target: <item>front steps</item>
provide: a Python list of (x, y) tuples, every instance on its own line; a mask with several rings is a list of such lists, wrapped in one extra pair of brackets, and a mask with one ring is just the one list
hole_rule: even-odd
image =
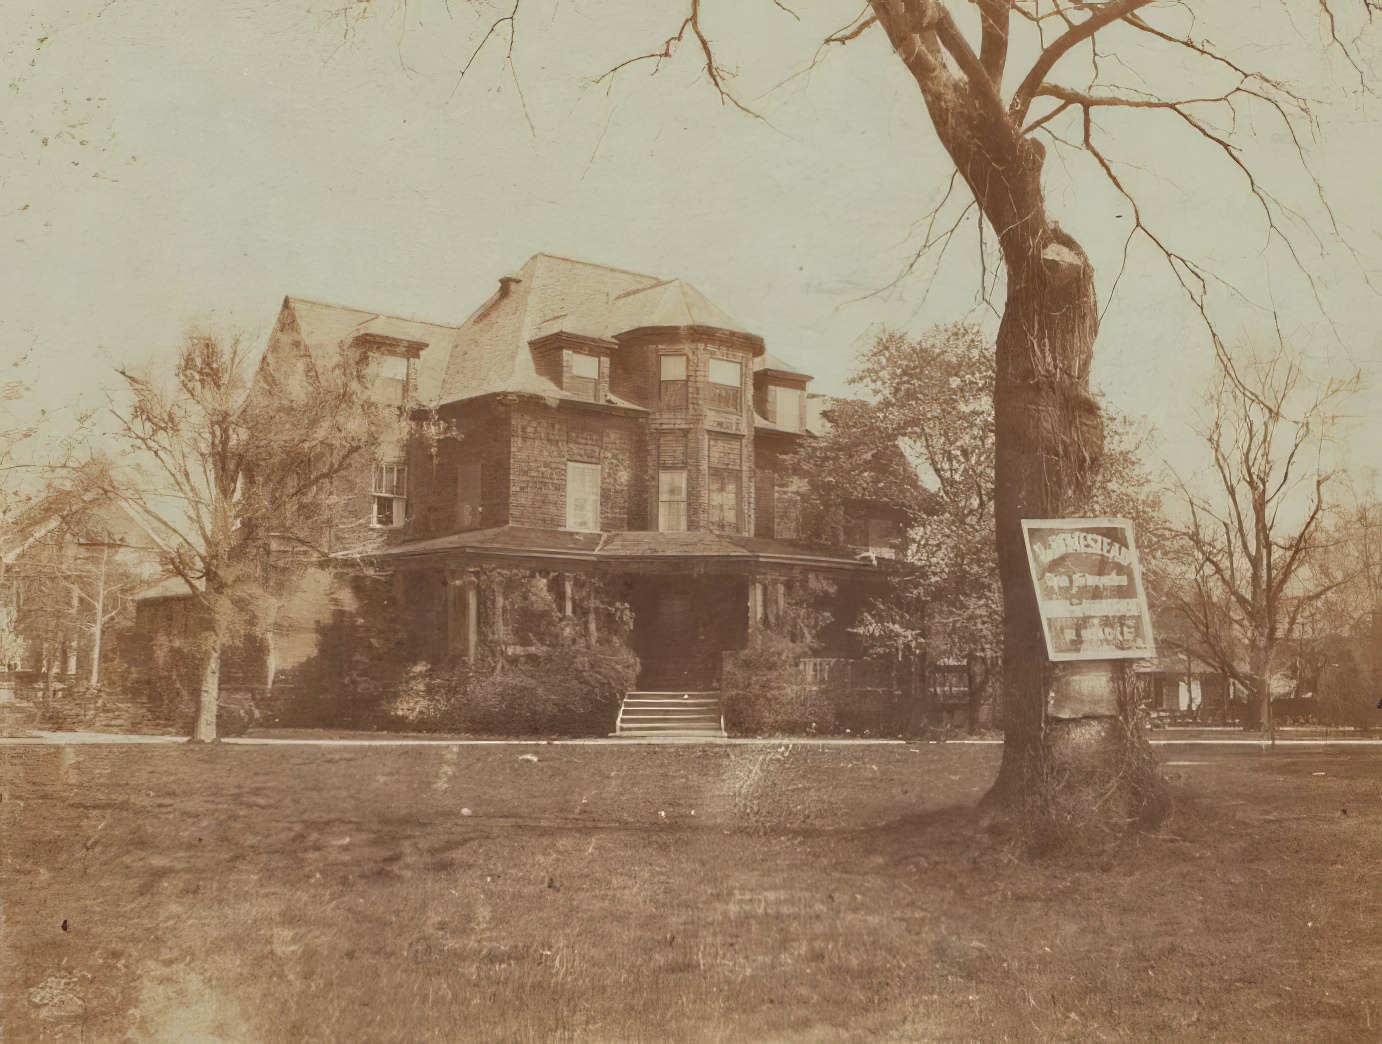
[(617, 721), (614, 736), (621, 737), (684, 739), (725, 738), (719, 691), (688, 692), (684, 691), (634, 691), (626, 694)]

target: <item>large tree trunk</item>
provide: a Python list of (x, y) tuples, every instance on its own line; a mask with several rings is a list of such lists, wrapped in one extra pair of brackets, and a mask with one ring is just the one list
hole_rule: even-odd
[(989, 668), (987, 659), (972, 651), (967, 655), (966, 664), (967, 694), (967, 733), (972, 736), (978, 733), (980, 710), (988, 685)]
[[(1132, 712), (1119, 665), (1110, 661), (1087, 670), (1054, 672), (1047, 660), (1019, 521), (1086, 514), (1090, 484), (1102, 454), (1102, 423), (1089, 389), (1089, 371), (1099, 322), (1092, 267), (1083, 250), (1046, 215), (1042, 182), (1045, 148), (1022, 130), (1023, 110), (1009, 111), (978, 69), (966, 68), (963, 79), (953, 74), (939, 39), (955, 28), (934, 5), (890, 0), (871, 0), (871, 6), (895, 51), (916, 80), (935, 131), (976, 200), (1001, 249), (1007, 277), (1006, 306), (998, 334), (995, 398), (997, 548), (1004, 604), (1005, 745), (999, 779), (984, 801), (990, 808), (1018, 812), (1029, 826), (1044, 821), (1117, 831), (1160, 804), (1159, 778), (1144, 739), (1118, 711)], [(1047, 713), (1046, 699), (1053, 686), (1076, 687), (1105, 713), (1062, 720)]]
[[(1045, 820), (1096, 832), (1115, 832), (1140, 819), (1158, 817), (1165, 808), (1159, 778), (1144, 737), (1132, 725), (1133, 701), (1125, 689), (1124, 668), (1116, 660), (1055, 666), (1048, 662), (1020, 523), (1023, 518), (1058, 518), (1088, 514), (1090, 486), (1103, 452), (1103, 429), (1098, 407), (1089, 390), (1089, 371), (1098, 322), (1092, 267), (1080, 246), (1053, 223), (1043, 229), (1024, 258), (1009, 255), (1007, 303), (997, 340), (995, 513), (1004, 613), (1005, 746), (999, 777), (985, 801), (988, 806), (1022, 813), (1030, 825)], [(1062, 690), (1078, 694), (1083, 708), (1058, 718), (1048, 707), (1048, 695)], [(1092, 795), (1108, 795), (1094, 810)]]
[(203, 666), (202, 678), (198, 698), (192, 740), (198, 742), (209, 742), (217, 739), (217, 720), (221, 659), (221, 651), (218, 644), (208, 653)]

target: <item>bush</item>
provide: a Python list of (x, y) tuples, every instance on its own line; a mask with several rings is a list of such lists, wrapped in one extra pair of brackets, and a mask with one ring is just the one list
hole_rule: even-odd
[(560, 627), (554, 644), (530, 648), (509, 660), (491, 659), (472, 665), (462, 660), (440, 665), (416, 664), (409, 668), (390, 707), (396, 718), (411, 728), (489, 735), (596, 735), (611, 732), (622, 696), (634, 686), (638, 668), (636, 656), (620, 641), (602, 641), (590, 647), (579, 640), (570, 626)]
[(801, 676), (799, 661), (810, 654), (812, 646), (765, 628), (755, 627), (744, 651), (726, 658), (722, 690), (723, 707), (727, 729), (738, 734), (761, 735), (803, 735), (834, 732), (836, 728), (835, 693), (832, 689), (807, 683)]

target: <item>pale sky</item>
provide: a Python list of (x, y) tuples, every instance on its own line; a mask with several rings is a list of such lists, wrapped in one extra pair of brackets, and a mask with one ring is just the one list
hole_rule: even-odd
[[(374, 15), (348, 24), (337, 11), (347, 0), (0, 0), (5, 90), (0, 104), (0, 360), (30, 354), (35, 390), (23, 409), (101, 402), (114, 365), (169, 358), (189, 324), (243, 330), (261, 341), (286, 293), (443, 323), (459, 323), (531, 254), (544, 250), (689, 281), (818, 378), (812, 390), (840, 393), (859, 347), (881, 323), (918, 331), (935, 322), (995, 316), (979, 304), (974, 225), (890, 290), (926, 230), (917, 224), (941, 195), (951, 173), (910, 80), (876, 28), (801, 75), (825, 33), (850, 22), (857, 0), (798, 0), (799, 22), (766, 0), (704, 0), (705, 21), (741, 96), (767, 118), (762, 123), (720, 104), (700, 73), (698, 49), (687, 45), (653, 77), (646, 62), (596, 86), (591, 81), (619, 61), (660, 47), (682, 18), (682, 0), (522, 0), (511, 69), (502, 26), (461, 83), (457, 75), (495, 14), (483, 0), (365, 0), (349, 6)], [(1313, 3), (1289, 24), (1277, 6), (1227, 0), (1195, 32), (1227, 43), (1235, 59), (1303, 82), (1321, 125), (1310, 159), (1356, 256), (1336, 241), (1309, 180), (1292, 164), (1280, 120), (1244, 109), (1245, 158), (1260, 165), (1266, 187), (1303, 217), (1295, 238), (1314, 292), (1278, 241), (1270, 242), (1241, 174), (1164, 112), (1108, 116), (1106, 147), (1171, 245), (1231, 278), (1245, 300), (1220, 290), (1213, 300), (1228, 338), (1271, 335), (1273, 304), (1286, 334), (1323, 374), (1360, 368), (1370, 382), (1351, 404), (1350, 458), (1359, 469), (1382, 464), (1382, 301), (1363, 276), (1382, 288), (1382, 119), (1339, 51), (1323, 49)], [(1096, 381), (1119, 410), (1153, 419), (1166, 452), (1183, 471), (1198, 461), (1184, 425), (1213, 364), (1208, 339), (1162, 260), (1136, 240), (1097, 345)], [(1118, 269), (1132, 212), (1074, 153), (1048, 164), (1050, 210), (1089, 250), (1106, 300)], [(1180, 69), (1132, 40), (1119, 55), (1173, 77)], [(1380, 35), (1356, 44), (1363, 62), (1377, 59)], [(1190, 97), (1225, 84), (1212, 76), (1187, 85)]]

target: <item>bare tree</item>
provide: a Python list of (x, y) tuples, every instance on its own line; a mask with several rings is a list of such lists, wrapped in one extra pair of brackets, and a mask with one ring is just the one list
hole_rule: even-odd
[(337, 373), (317, 374), (299, 360), (265, 360), (251, 378), (249, 359), (239, 340), (199, 334), (186, 339), (167, 378), (121, 372), (131, 397), (128, 408), (112, 407), (121, 436), (137, 464), (110, 476), (109, 491), (124, 500), (163, 542), (165, 566), (186, 585), (195, 612), (202, 676), (192, 739), (215, 739), (222, 651), (235, 641), (263, 631), (282, 592), (283, 565), (274, 550), (287, 549), (300, 560), (335, 561), (366, 555), (375, 545), (363, 483), (379, 450), (402, 430), (398, 411), (371, 399), (364, 359), (343, 352)]
[(1223, 367), (1209, 398), (1202, 435), (1214, 462), (1209, 492), (1201, 493), (1182, 480), (1177, 487), (1188, 521), (1174, 533), (1184, 546), (1189, 573), (1177, 601), (1195, 654), (1247, 689), (1252, 704), (1244, 726), (1250, 729), (1271, 729), (1271, 689), (1283, 643), (1294, 639), (1320, 603), (1349, 579), (1325, 567), (1320, 554), (1332, 543), (1326, 525), (1326, 492), (1334, 476), (1322, 455), (1333, 421), (1330, 409), (1355, 382), (1335, 380), (1313, 385), (1284, 344), (1268, 357), (1238, 367), (1232, 376)]
[(1319, 541), (1322, 546), (1308, 565), (1312, 585), (1328, 592), (1304, 608), (1281, 659), (1288, 660), (1296, 697), (1310, 696), (1315, 717), (1329, 724), (1366, 724), (1371, 720), (1382, 685), (1382, 565), (1382, 507), (1373, 499), (1359, 499), (1343, 478)]

